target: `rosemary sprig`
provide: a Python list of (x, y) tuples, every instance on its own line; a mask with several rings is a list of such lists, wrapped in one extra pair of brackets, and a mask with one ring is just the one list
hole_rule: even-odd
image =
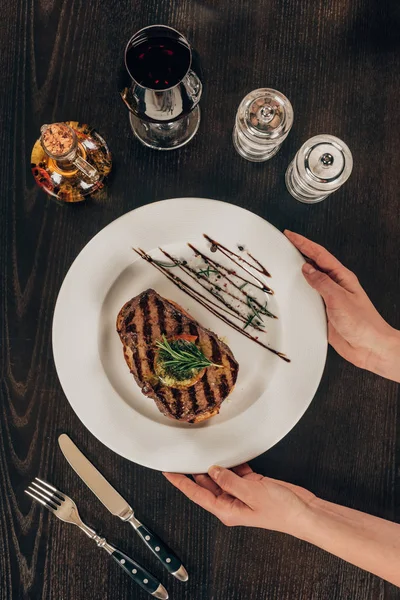
[(162, 341), (156, 341), (156, 345), (159, 350), (158, 355), (158, 362), (166, 373), (171, 376), (180, 381), (191, 378), (194, 374), (207, 367), (214, 366), (219, 368), (223, 366), (214, 363), (207, 358), (199, 347), (195, 343), (182, 339), (173, 340), (169, 342), (163, 334)]

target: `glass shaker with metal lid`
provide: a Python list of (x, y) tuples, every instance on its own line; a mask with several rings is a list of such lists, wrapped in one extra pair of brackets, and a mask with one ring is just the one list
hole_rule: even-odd
[(260, 88), (249, 93), (241, 102), (237, 112), (233, 134), (233, 143), (238, 153), (244, 158), (250, 161), (259, 162), (269, 160), (277, 153), (282, 143), (287, 136), (293, 124), (293, 109), (291, 103), (283, 94), (276, 90), (268, 88)]
[(298, 200), (305, 203), (314, 203), (322, 201), (330, 194), (336, 191), (349, 177), (352, 171), (353, 163), (352, 155), (347, 145), (337, 137), (327, 134), (322, 134), (313, 137), (306, 141), (301, 147), (287, 169), (285, 178), (287, 188), (291, 195)]

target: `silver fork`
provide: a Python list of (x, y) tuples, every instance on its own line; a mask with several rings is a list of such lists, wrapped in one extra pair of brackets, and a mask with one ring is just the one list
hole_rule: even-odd
[(134, 581), (146, 591), (156, 598), (163, 600), (168, 600), (168, 594), (165, 588), (156, 578), (140, 565), (109, 543), (81, 520), (76, 504), (71, 498), (64, 494), (48, 483), (36, 477), (32, 484), (24, 491), (35, 500), (44, 506), (58, 518), (62, 521), (76, 525), (85, 532), (87, 536), (95, 541), (99, 547), (103, 548)]

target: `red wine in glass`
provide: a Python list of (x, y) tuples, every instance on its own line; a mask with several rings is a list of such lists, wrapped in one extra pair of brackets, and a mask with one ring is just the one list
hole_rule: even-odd
[(128, 49), (126, 55), (126, 66), (133, 79), (144, 88), (156, 90), (164, 90), (175, 86), (186, 76), (191, 64), (191, 54), (190, 49), (179, 40), (166, 37), (154, 37), (139, 42)]
[(194, 137), (200, 122), (200, 110), (198, 105), (202, 92), (201, 72), (197, 54), (183, 35), (171, 27), (160, 25), (155, 25), (144, 28), (133, 35), (127, 44), (125, 50), (123, 67), (120, 73), (118, 85), (120, 96), (130, 112), (129, 120), (134, 134), (143, 144), (154, 149), (167, 150), (181, 147)]

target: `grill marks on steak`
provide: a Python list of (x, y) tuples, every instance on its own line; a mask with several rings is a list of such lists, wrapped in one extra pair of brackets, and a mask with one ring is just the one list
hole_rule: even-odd
[[(189, 422), (197, 422), (218, 413), (220, 405), (232, 390), (236, 382), (238, 365), (230, 350), (215, 334), (201, 326), (191, 318), (177, 309), (175, 305), (157, 294), (154, 290), (149, 289), (125, 304), (117, 317), (117, 329), (124, 347), (124, 356), (133, 376), (145, 395), (153, 398), (162, 413), (172, 418)], [(207, 368), (203, 377), (191, 387), (183, 389), (170, 388), (161, 384), (154, 372), (154, 360), (156, 351), (155, 342), (164, 335), (168, 338), (184, 333), (197, 336), (197, 342), (207, 357), (217, 364), (222, 364), (223, 368), (211, 367)]]

